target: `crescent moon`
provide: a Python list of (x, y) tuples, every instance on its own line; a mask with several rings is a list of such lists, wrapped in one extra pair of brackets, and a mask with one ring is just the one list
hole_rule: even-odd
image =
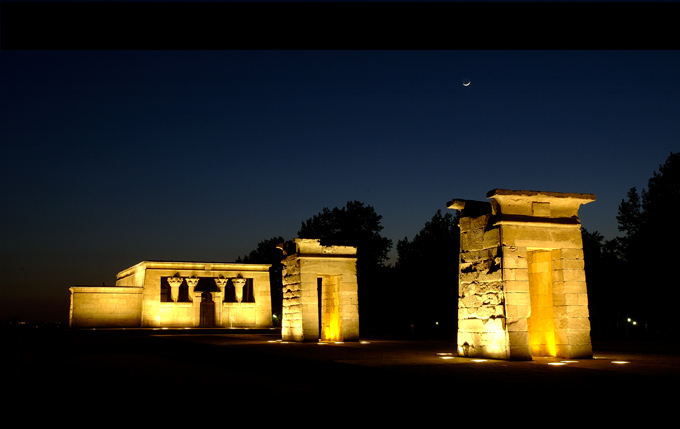
[(466, 87), (470, 85), (471, 83), (471, 81), (466, 81), (468, 82), (464, 82), (463, 85), (463, 86), (467, 86)]

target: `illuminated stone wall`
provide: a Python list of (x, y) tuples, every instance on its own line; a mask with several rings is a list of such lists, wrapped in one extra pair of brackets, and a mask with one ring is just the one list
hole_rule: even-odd
[(292, 242), (289, 256), (284, 253), (283, 286), (283, 307), (282, 338), (287, 341), (359, 341), (358, 290), (356, 271), (356, 248), (347, 246), (322, 246), (318, 240), (297, 238)]
[(569, 358), (592, 357), (581, 231), (578, 210), (580, 205), (595, 201), (594, 195), (527, 191), (516, 191), (497, 189), (487, 193), (490, 203), (456, 199), (448, 203), (448, 208), (460, 210), (461, 247), (459, 264), (458, 349), (460, 355), (503, 359), (530, 360), (534, 356), (555, 356)]
[(71, 288), (69, 323), (70, 327), (122, 327), (139, 326), (141, 321), (142, 288), (136, 287), (99, 287), (77, 286)]
[[(71, 287), (71, 314), (70, 323), (72, 327), (226, 327), (268, 328), (272, 326), (272, 313), (269, 277), (269, 265), (261, 264), (214, 263), (192, 262), (162, 262), (144, 261), (117, 274), (116, 287)], [(224, 302), (229, 288), (237, 289), (236, 284), (246, 284), (252, 289), (252, 302)], [(135, 291), (136, 301), (123, 301), (118, 298), (124, 290)], [(212, 304), (207, 306), (202, 304), (201, 288), (210, 289), (204, 294)], [(162, 281), (167, 282), (168, 292), (165, 302), (162, 297)], [(210, 325), (205, 325), (206, 311), (210, 311)], [(180, 288), (185, 288), (185, 295), (181, 293)]]

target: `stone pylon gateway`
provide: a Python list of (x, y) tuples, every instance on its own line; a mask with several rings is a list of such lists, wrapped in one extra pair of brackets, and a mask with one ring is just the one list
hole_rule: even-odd
[(346, 246), (322, 246), (319, 240), (297, 238), (284, 250), (283, 269), (283, 304), (282, 339), (288, 341), (359, 341), (358, 289), (356, 271), (356, 247)]
[(458, 331), (457, 342), (459, 355), (463, 356), (518, 360), (531, 360), (533, 356), (551, 356), (569, 358), (592, 358), (592, 352), (582, 238), (578, 213), (579, 207), (595, 200), (594, 194), (583, 194), (495, 189), (487, 193), (488, 202), (454, 199), (447, 204), (448, 208), (460, 211), (460, 232)]

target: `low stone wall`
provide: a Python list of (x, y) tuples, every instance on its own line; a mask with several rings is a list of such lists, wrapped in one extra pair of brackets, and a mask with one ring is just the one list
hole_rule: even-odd
[(143, 288), (139, 287), (117, 287), (77, 286), (70, 288), (71, 293), (69, 325), (74, 328), (89, 327), (139, 327), (141, 323), (141, 311)]

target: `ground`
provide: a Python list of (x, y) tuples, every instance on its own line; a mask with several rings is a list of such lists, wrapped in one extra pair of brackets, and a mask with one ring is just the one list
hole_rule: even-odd
[[(324, 416), (378, 416), (399, 423), (403, 414), (419, 415), (432, 422), (463, 422), (475, 426), (500, 419), (530, 422), (532, 418), (551, 418), (558, 427), (570, 421), (575, 425), (593, 409), (598, 416), (625, 423), (631, 413), (644, 411), (649, 421), (675, 409), (665, 407), (669, 401), (675, 402), (675, 393), (668, 391), (680, 382), (680, 355), (675, 344), (594, 343), (595, 359), (584, 359), (553, 366), (561, 359), (537, 358), (530, 362), (482, 361), (457, 357), (452, 341), (395, 341), (368, 339), (361, 343), (326, 344), (281, 342), (279, 331), (237, 331), (217, 330), (58, 330), (40, 335), (9, 336), (6, 340), (4, 390), (30, 404), (55, 403), (69, 408), (73, 418), (104, 409), (112, 419), (141, 408), (166, 416), (188, 417), (201, 410), (209, 414), (246, 413), (261, 422), (275, 422), (289, 415), (301, 419)], [(331, 427), (340, 423), (332, 419)]]

